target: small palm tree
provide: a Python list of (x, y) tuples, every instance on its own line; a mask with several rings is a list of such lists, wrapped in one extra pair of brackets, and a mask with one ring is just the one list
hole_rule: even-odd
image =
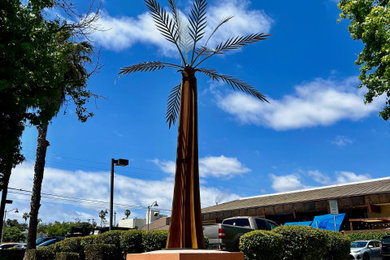
[(127, 220), (129, 216), (130, 216), (131, 212), (129, 209), (128, 209), (126, 209), (124, 213), (126, 217)]
[(99, 217), (101, 220), (101, 226), (102, 228), (104, 223), (105, 225), (106, 219), (106, 214), (108, 213), (107, 210), (103, 211), (105, 210), (101, 210), (99, 213)]
[(239, 79), (218, 73), (215, 69), (200, 67), (203, 62), (216, 55), (222, 55), (229, 51), (238, 49), (249, 44), (265, 40), (269, 35), (258, 33), (234, 37), (218, 44), (213, 48), (208, 47), (208, 42), (221, 26), (228, 22), (232, 17), (224, 18), (214, 29), (204, 42), (205, 30), (207, 25), (206, 14), (207, 0), (194, 0), (192, 8), (186, 21), (182, 18), (174, 0), (168, 0), (171, 14), (166, 11), (156, 0), (144, 0), (157, 28), (163, 36), (167, 40), (176, 46), (180, 59), (180, 65), (157, 61), (144, 62), (121, 68), (119, 75), (125, 75), (135, 72), (149, 72), (163, 69), (167, 67), (178, 69), (182, 75), (181, 83), (173, 88), (168, 98), (168, 106), (166, 118), (170, 128), (174, 124), (179, 113), (178, 141), (177, 150), (175, 184), (173, 199), (171, 221), (167, 242), (167, 248), (204, 248), (200, 204), (199, 181), (197, 115), (197, 81), (195, 76), (196, 72), (202, 73), (214, 80), (224, 82), (235, 90), (239, 90), (255, 97), (261, 101), (267, 101), (264, 95), (250, 85)]
[(22, 217), (25, 221), (25, 225), (26, 224), (29, 217), (29, 214), (26, 212), (25, 212)]

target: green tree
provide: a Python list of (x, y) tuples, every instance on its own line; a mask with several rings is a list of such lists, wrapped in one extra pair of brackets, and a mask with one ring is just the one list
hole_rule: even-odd
[(385, 120), (390, 119), (390, 26), (390, 8), (388, 0), (341, 0), (338, 5), (341, 10), (340, 19), (350, 19), (350, 24), (348, 29), (353, 39), (362, 41), (364, 48), (359, 54), (356, 64), (360, 67), (360, 73), (359, 78), (361, 81), (359, 87), (367, 87), (368, 91), (365, 95), (365, 103), (371, 103), (377, 97), (384, 95), (387, 97), (385, 106), (379, 114)]
[(90, 75), (85, 68), (86, 63), (92, 63), (90, 56), (93, 52), (93, 47), (87, 42), (74, 43), (69, 40), (72, 35), (72, 31), (61, 31), (61, 36), (58, 42), (58, 48), (62, 54), (61, 60), (64, 64), (58, 64), (67, 68), (62, 76), (62, 81), (58, 83), (57, 88), (61, 96), (56, 100), (42, 107), (40, 114), (45, 114), (44, 118), (48, 119), (48, 121), (42, 121), (38, 128), (38, 135), (33, 185), (31, 201), (31, 206), (29, 228), (27, 243), (27, 248), (31, 249), (35, 248), (36, 235), (37, 231), (37, 220), (39, 211), (41, 196), (41, 188), (44, 175), (45, 160), (47, 148), (50, 144), (46, 139), (48, 128), (50, 121), (57, 113), (68, 97), (76, 105), (76, 113), (80, 121), (85, 122), (87, 118), (93, 115), (92, 113), (87, 113), (85, 106), (86, 103), (92, 95), (90, 91), (86, 89), (88, 79)]
[(48, 236), (64, 236), (68, 233), (70, 233), (72, 228), (74, 224), (69, 222), (62, 222), (55, 221), (54, 223), (50, 223), (47, 225), (46, 230), (45, 230)]
[(17, 242), (24, 241), (26, 237), (25, 236), (20, 229), (14, 226), (12, 227), (5, 227), (3, 237), (3, 241), (6, 242)]
[(218, 73), (215, 69), (198, 67), (204, 62), (215, 55), (221, 55), (232, 50), (238, 49), (249, 44), (265, 40), (268, 35), (257, 33), (230, 38), (211, 48), (207, 47), (209, 40), (219, 28), (229, 21), (232, 17), (225, 18), (214, 28), (206, 40), (202, 42), (207, 24), (206, 14), (207, 0), (194, 0), (188, 19), (184, 20), (174, 0), (169, 0), (170, 14), (155, 0), (145, 0), (146, 5), (149, 10), (157, 28), (166, 40), (174, 44), (180, 57), (180, 64), (175, 64), (157, 61), (145, 62), (121, 68), (120, 75), (124, 75), (136, 72), (148, 72), (163, 69), (167, 67), (178, 69), (182, 75), (181, 83), (173, 88), (168, 98), (168, 110), (166, 116), (169, 127), (174, 124), (179, 112), (179, 121), (175, 184), (172, 208), (171, 222), (167, 244), (167, 248), (200, 248), (204, 247), (200, 207), (198, 148), (197, 109), (197, 80), (195, 76), (197, 72), (205, 75), (214, 80), (224, 82), (235, 90), (239, 90), (253, 96), (261, 101), (266, 101), (265, 97), (252, 86), (231, 76)]
[[(36, 113), (38, 108), (59, 96), (58, 90), (53, 88), (64, 72), (59, 67), (52, 64), (58, 64), (56, 37), (59, 27), (58, 21), (46, 21), (42, 15), (42, 9), (53, 7), (53, 1), (49, 0), (23, 1), (14, 0), (0, 1), (0, 59), (2, 64), (0, 68), (0, 141), (1, 145), (0, 152), (0, 180), (2, 193), (0, 209), (0, 219), (4, 217), (5, 201), (7, 197), (8, 185), (12, 169), (24, 159), (21, 153), (20, 139), (26, 122), (37, 123), (42, 119)], [(0, 236), (4, 224), (0, 221)]]
[(130, 216), (131, 212), (129, 209), (128, 209), (126, 209), (124, 213), (126, 217), (127, 220), (129, 216)]
[(107, 210), (103, 211), (105, 210), (101, 210), (99, 213), (99, 217), (101, 221), (101, 226), (102, 228), (104, 224), (105, 226), (106, 220), (106, 214), (108, 213)]

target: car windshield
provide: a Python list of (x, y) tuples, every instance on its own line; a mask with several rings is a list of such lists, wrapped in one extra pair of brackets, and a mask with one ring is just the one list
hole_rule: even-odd
[(366, 241), (355, 241), (351, 243), (351, 248), (358, 248), (365, 247), (367, 243)]

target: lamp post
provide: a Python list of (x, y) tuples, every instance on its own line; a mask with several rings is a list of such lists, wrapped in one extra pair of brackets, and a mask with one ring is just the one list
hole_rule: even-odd
[(149, 227), (151, 220), (151, 208), (154, 207), (158, 207), (157, 201), (155, 201), (150, 205), (148, 207), (148, 230), (149, 232)]
[(8, 212), (16, 211), (15, 212), (15, 213), (19, 213), (18, 209), (16, 207), (15, 209), (7, 210), (9, 211), (5, 210), (4, 212), (3, 227), (3, 229), (1, 235), (1, 239), (0, 244), (3, 243), (4, 227), (5, 229), (6, 221), (6, 216)]
[(110, 219), (109, 230), (112, 230), (113, 222), (113, 204), (114, 186), (114, 166), (127, 166), (129, 162), (127, 159), (111, 159), (111, 173), (110, 192)]

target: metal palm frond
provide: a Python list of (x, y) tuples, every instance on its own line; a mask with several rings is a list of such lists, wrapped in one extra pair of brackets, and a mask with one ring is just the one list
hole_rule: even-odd
[(237, 89), (243, 92), (251, 95), (257, 98), (262, 101), (268, 102), (265, 96), (252, 86), (245, 82), (239, 79), (237, 79), (229, 75), (227, 75), (219, 74), (215, 69), (204, 68), (200, 68), (195, 70), (200, 72), (204, 74), (211, 78), (213, 80), (220, 81), (224, 82), (230, 86), (235, 90)]
[(231, 17), (228, 17), (222, 20), (215, 28), (208, 38), (205, 44), (206, 47), (209, 41), (212, 37), (222, 25), (226, 23), (233, 18), (233, 16), (229, 16)]
[(150, 62), (144, 62), (137, 64), (124, 67), (120, 69), (119, 75), (124, 76), (122, 75), (129, 74), (135, 72), (151, 72), (156, 70), (160, 70), (166, 67), (182, 68), (183, 67), (174, 64), (159, 62), (161, 61), (152, 61)]
[(216, 54), (223, 54), (227, 50), (231, 50), (238, 49), (242, 47), (262, 40), (266, 40), (268, 36), (270, 36), (271, 35), (260, 33), (253, 33), (255, 34), (251, 34), (244, 36), (239, 36), (233, 37), (229, 39), (222, 43), (218, 44), (216, 48), (212, 51), (214, 52), (210, 54), (194, 66), (195, 67), (196, 67), (203, 62), (212, 56)]
[(178, 44), (179, 33), (178, 30), (177, 25), (174, 19), (172, 19), (169, 15), (160, 5), (156, 0), (145, 0), (146, 5), (148, 9), (149, 9), (155, 23), (156, 27), (165, 38), (167, 40), (171, 42), (176, 45), (177, 48), (182, 59), (182, 62), (185, 63), (185, 60), (181, 50)]
[(172, 89), (168, 98), (167, 106), (166, 119), (169, 125), (169, 128), (173, 125), (175, 124), (177, 116), (179, 112), (180, 102), (181, 88), (181, 84), (179, 84)]
[(207, 26), (206, 13), (207, 1), (205, 0), (195, 0), (192, 8), (189, 15), (188, 20), (190, 24), (189, 29), (189, 33), (193, 41), (193, 50), (191, 60), (191, 64), (192, 64), (194, 56), (194, 52), (196, 48), (196, 43), (203, 38), (205, 32), (206, 24)]

